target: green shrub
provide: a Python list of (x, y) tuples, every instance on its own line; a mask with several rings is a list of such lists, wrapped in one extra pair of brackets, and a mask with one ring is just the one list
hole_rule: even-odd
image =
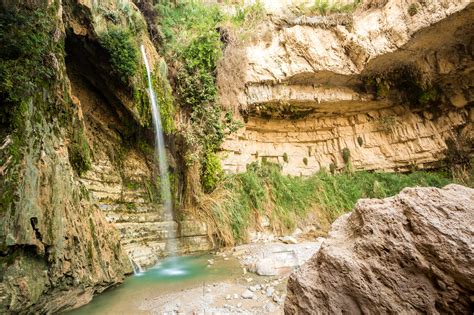
[(409, 6), (408, 10), (408, 14), (411, 16), (412, 16), (416, 15), (418, 11), (417, 6), (415, 3), (413, 3)]
[(439, 94), (437, 90), (433, 87), (430, 87), (420, 92), (420, 95), (418, 99), (419, 103), (422, 105), (428, 104), (435, 101), (439, 98)]
[(357, 141), (360, 147), (361, 146), (362, 146), (364, 142), (362, 137), (360, 136), (357, 137)]
[(265, 18), (266, 14), (264, 6), (261, 1), (257, 1), (250, 5), (245, 6), (240, 6), (236, 7), (236, 14), (231, 17), (231, 20), (235, 27), (239, 27), (245, 29), (250, 29), (254, 28), (257, 24)]
[(308, 160), (305, 156), (303, 159), (303, 163), (306, 165), (308, 165)]
[(388, 115), (390, 116), (384, 116), (379, 118), (378, 121), (379, 126), (380, 130), (384, 132), (385, 133), (390, 133), (395, 126), (396, 122), (396, 117), (392, 115)]
[(131, 34), (129, 30), (118, 28), (114, 28), (104, 33), (100, 34), (99, 39), (100, 44), (107, 50), (110, 55), (110, 61), (114, 74), (118, 75), (122, 82), (128, 84), (131, 77), (132, 77), (136, 74), (138, 67), (138, 50)]
[(343, 4), (337, 1), (319, 0), (315, 0), (313, 5), (303, 11), (306, 14), (312, 14), (327, 15), (337, 13), (349, 13), (355, 10), (361, 1), (362, 0), (356, 0), (351, 3)]
[(288, 163), (289, 159), (288, 154), (285, 152), (283, 155), (283, 161), (286, 163)]
[(216, 69), (218, 60), (222, 54), (222, 44), (220, 41), (220, 34), (216, 31), (207, 31), (194, 38), (187, 47), (185, 47), (181, 55), (182, 60), (186, 61), (185, 66), (187, 70), (192, 71), (200, 69), (209, 73), (213, 73)]
[(349, 164), (351, 155), (350, 150), (348, 148), (344, 148), (342, 151), (342, 154), (343, 160), (345, 164)]
[(209, 193), (213, 191), (221, 178), (223, 174), (223, 170), (222, 169), (220, 160), (218, 156), (214, 153), (210, 151), (205, 158), (202, 164), (202, 172), (201, 177), (202, 185), (205, 191), (205, 192)]
[(203, 103), (213, 102), (216, 96), (217, 90), (215, 83), (215, 78), (213, 74), (198, 68), (195, 72), (182, 69), (178, 73), (177, 78), (178, 84), (176, 90), (181, 104), (186, 107), (195, 108), (199, 107)]

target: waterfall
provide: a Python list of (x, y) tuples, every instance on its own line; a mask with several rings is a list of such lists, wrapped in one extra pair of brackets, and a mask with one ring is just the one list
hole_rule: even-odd
[[(170, 182), (169, 178), (167, 161), (163, 134), (160, 114), (155, 93), (153, 89), (150, 68), (146, 54), (144, 45), (141, 45), (141, 49), (146, 69), (148, 81), (148, 91), (152, 107), (152, 115), (155, 134), (155, 157), (158, 161), (160, 174), (161, 194), (164, 206), (165, 220), (173, 221), (173, 208), (171, 196)], [(167, 249), (171, 256), (175, 255), (177, 250), (176, 237), (176, 231), (173, 227), (169, 232), (167, 243)]]
[(144, 272), (142, 268), (139, 263), (131, 258), (130, 254), (128, 254), (128, 257), (133, 268), (134, 273), (135, 275), (139, 275), (143, 273)]

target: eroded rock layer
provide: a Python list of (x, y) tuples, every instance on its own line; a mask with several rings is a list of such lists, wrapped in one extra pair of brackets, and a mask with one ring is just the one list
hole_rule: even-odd
[(394, 0), (381, 5), (370, 5), (370, 0), (360, 6), (353, 15), (343, 14), (325, 17), (309, 16), (291, 17), (290, 13), (275, 14), (259, 27), (259, 35), (245, 44), (230, 44), (226, 49), (218, 74), (220, 101), (229, 108), (238, 108), (246, 125), (236, 134), (227, 139), (222, 147), (223, 167), (230, 172), (244, 172), (248, 163), (264, 159), (280, 163), (284, 172), (295, 175), (309, 175), (323, 168), (342, 168), (345, 164), (342, 151), (349, 150), (352, 164), (357, 169), (405, 170), (413, 166), (429, 167), (443, 158), (447, 139), (472, 138), (473, 102), (473, 22), (474, 6), (467, 1), (426, 1), (423, 5)]
[(449, 185), (442, 189), (432, 188), (406, 188), (398, 195), (384, 200), (366, 199), (358, 202), (352, 213), (344, 215), (334, 222), (331, 232), (319, 251), (309, 262), (291, 276), (288, 283), (288, 295), (285, 305), (285, 314), (327, 314), (348, 313), (352, 314), (417, 313), (467, 314), (473, 312), (474, 276), (474, 190), (458, 185)]

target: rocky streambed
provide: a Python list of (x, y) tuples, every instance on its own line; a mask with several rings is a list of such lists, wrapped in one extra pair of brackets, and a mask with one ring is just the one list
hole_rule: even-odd
[(206, 314), (210, 312), (220, 314), (236, 313), (249, 314), (282, 314), (286, 293), (287, 280), (292, 271), (303, 265), (320, 247), (322, 239), (312, 240), (299, 240), (295, 237), (289, 236), (273, 242), (247, 244), (224, 250), (211, 254), (170, 258), (163, 260), (142, 274), (131, 276), (121, 285), (98, 296), (88, 305), (67, 313), (71, 315), (92, 314)]

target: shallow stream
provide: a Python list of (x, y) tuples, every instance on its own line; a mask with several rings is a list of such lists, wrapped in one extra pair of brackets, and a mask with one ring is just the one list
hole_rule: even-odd
[[(232, 280), (241, 274), (241, 269), (237, 260), (232, 258), (228, 260), (219, 259), (211, 255), (208, 254), (204, 255), (173, 257), (162, 260), (155, 266), (141, 274), (132, 276), (126, 279), (122, 285), (108, 290), (97, 296), (88, 304), (75, 310), (64, 313), (69, 315), (114, 314), (148, 314), (149, 312), (140, 308), (142, 304), (168, 293), (180, 291), (191, 288), (202, 287), (204, 292), (205, 286), (218, 281)], [(208, 259), (212, 259), (216, 262), (208, 267)]]

